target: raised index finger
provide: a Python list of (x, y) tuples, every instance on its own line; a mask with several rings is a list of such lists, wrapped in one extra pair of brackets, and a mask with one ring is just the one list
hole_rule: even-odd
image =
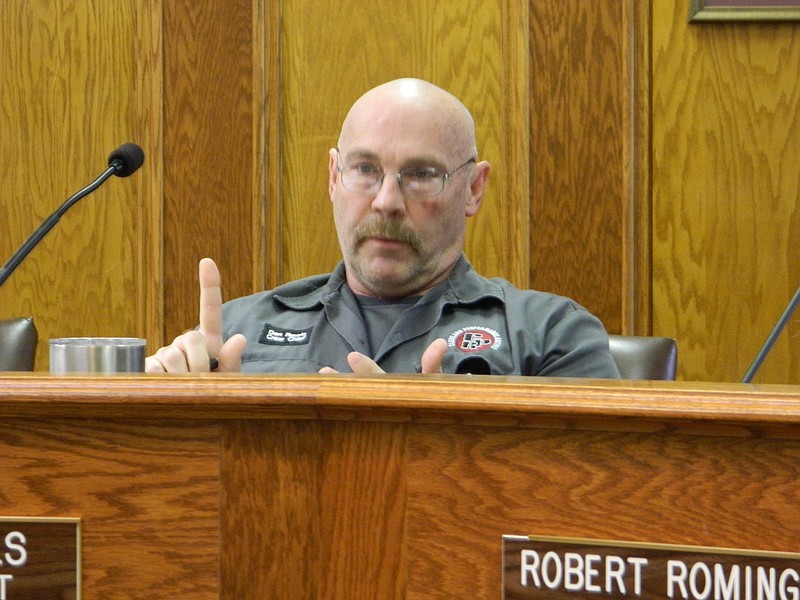
[(222, 305), (221, 282), (219, 271), (214, 261), (209, 258), (202, 258), (199, 265), (200, 304), (199, 317), (199, 329), (206, 339), (209, 357), (217, 357), (222, 344), (222, 323), (221, 319)]

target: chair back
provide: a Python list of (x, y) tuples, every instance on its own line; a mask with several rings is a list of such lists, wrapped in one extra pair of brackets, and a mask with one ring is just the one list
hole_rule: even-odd
[(36, 350), (38, 339), (38, 333), (31, 317), (29, 317), (0, 320), (0, 371), (32, 371), (34, 367)]
[(666, 337), (609, 335), (609, 348), (623, 379), (648, 380), (674, 380), (676, 376), (677, 356), (677, 344), (674, 339)]

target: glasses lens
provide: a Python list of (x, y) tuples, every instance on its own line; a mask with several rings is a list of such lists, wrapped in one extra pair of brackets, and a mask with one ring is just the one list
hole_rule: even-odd
[(351, 191), (358, 193), (364, 193), (371, 192), (380, 181), (382, 177), (382, 172), (378, 166), (367, 163), (364, 163), (345, 167), (341, 170), (342, 182), (345, 187)]
[(444, 175), (434, 168), (430, 167), (403, 170), (400, 175), (402, 191), (408, 196), (416, 198), (426, 198), (437, 194), (442, 191), (444, 184)]

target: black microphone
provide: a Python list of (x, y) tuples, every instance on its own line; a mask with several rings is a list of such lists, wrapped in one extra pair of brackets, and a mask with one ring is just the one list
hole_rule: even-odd
[(487, 375), (491, 375), (491, 369), (487, 360), (478, 356), (470, 356), (460, 361), (456, 367), (455, 374), (464, 374)]
[(783, 328), (800, 302), (800, 286), (798, 288), (770, 334), (762, 346), (742, 379), (742, 383), (749, 383), (766, 357)]
[(108, 162), (109, 167), (114, 169), (114, 174), (120, 177), (127, 177), (140, 168), (144, 161), (144, 153), (141, 147), (134, 143), (129, 142), (122, 145), (116, 149), (109, 155)]
[(60, 219), (66, 211), (81, 199), (95, 190), (112, 175), (127, 177), (140, 168), (144, 161), (144, 153), (141, 147), (134, 143), (125, 143), (111, 153), (108, 159), (108, 167), (98, 178), (65, 201), (62, 205), (41, 224), (0, 270), (0, 285), (2, 285), (12, 272)]

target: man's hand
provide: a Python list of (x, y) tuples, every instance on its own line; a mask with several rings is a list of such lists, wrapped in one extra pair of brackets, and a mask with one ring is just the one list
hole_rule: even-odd
[(241, 366), (241, 357), (247, 341), (243, 335), (237, 334), (223, 343), (222, 334), (222, 307), (221, 280), (218, 268), (212, 259), (204, 258), (199, 263), (200, 304), (199, 321), (199, 330), (190, 331), (176, 337), (170, 345), (161, 348), (153, 355), (145, 359), (145, 371), (149, 373), (164, 373), (209, 372), (211, 358), (218, 359), (218, 371), (239, 371)]
[[(442, 369), (441, 364), (447, 349), (447, 343), (444, 339), (440, 338), (435, 340), (426, 348), (421, 358), (421, 372), (424, 374), (441, 373)], [(350, 352), (347, 357), (347, 362), (355, 374), (372, 374), (385, 373), (374, 361), (362, 353), (356, 352)], [(325, 374), (337, 373), (337, 371), (330, 367), (323, 367), (318, 373)]]

